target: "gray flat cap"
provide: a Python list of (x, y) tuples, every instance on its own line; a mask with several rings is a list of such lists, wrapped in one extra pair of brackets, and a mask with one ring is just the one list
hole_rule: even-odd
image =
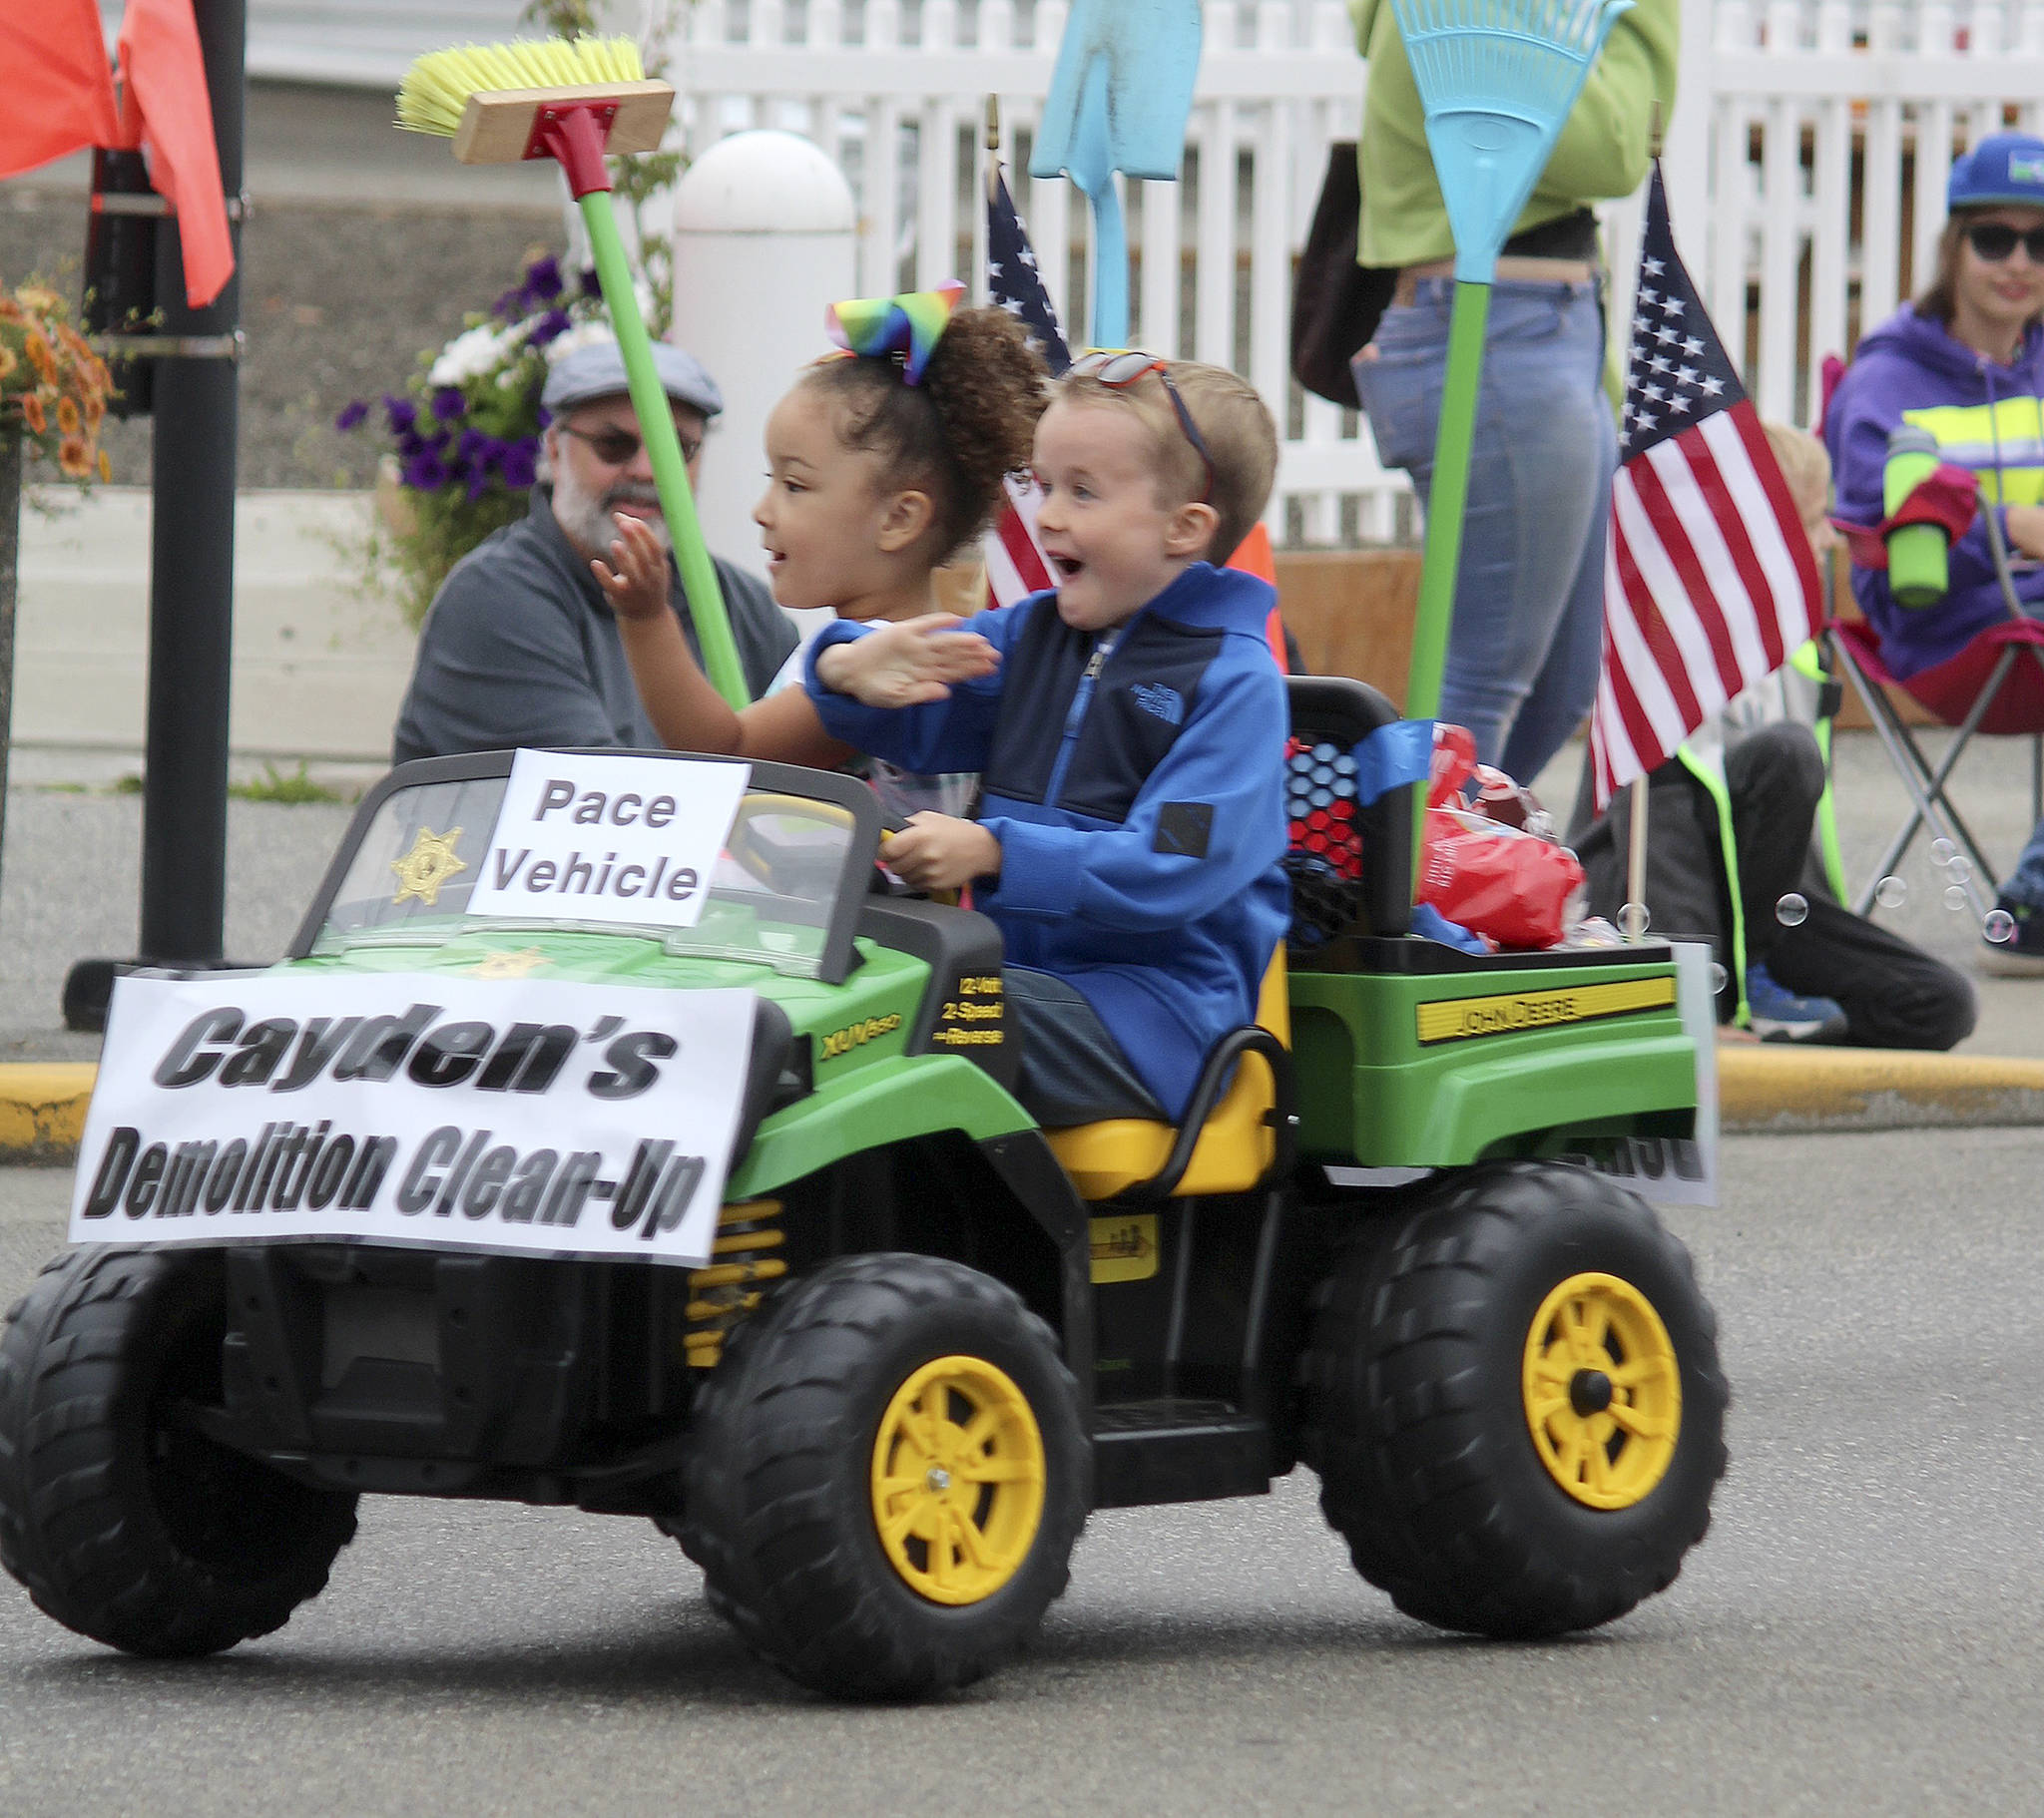
[[(542, 392), (542, 406), (555, 415), (591, 401), (624, 393), (629, 389), (622, 353), (613, 339), (578, 347), (561, 358), (550, 370)], [(725, 408), (718, 385), (694, 356), (669, 342), (655, 341), (652, 345), (656, 370), (668, 397), (711, 418)]]

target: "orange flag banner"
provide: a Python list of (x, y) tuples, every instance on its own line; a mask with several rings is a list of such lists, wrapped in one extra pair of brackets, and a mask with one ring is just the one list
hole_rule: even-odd
[(151, 153), (150, 182), (170, 203), (178, 219), (188, 302), (195, 310), (213, 302), (234, 272), (235, 260), (219, 166), (211, 106), (192, 0), (128, 0), (119, 37), (120, 66), (124, 87), (122, 129), (115, 143), (130, 147), (146, 141)]
[(115, 100), (96, 0), (34, 0), (33, 4), (0, 6), (0, 72), (5, 72), (7, 95), (0, 109), (0, 179), (16, 175), (94, 145), (112, 143), (117, 131)]
[[(1274, 552), (1266, 526), (1260, 522), (1254, 526), (1226, 566), (1254, 575), (1276, 588), (1277, 578)], [(1283, 626), (1278, 608), (1274, 606), (1268, 620), (1266, 634), (1280, 673), (1288, 670)]]

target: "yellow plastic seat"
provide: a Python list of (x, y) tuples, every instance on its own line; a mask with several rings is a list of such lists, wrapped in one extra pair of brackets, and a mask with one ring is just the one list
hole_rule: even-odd
[[(1249, 1191), (1258, 1185), (1276, 1155), (1277, 1133), (1268, 1120), (1276, 1105), (1276, 1085), (1270, 1063), (1254, 1052), (1244, 1055), (1227, 1095), (1206, 1124), (1174, 1197)], [(1045, 1134), (1056, 1155), (1086, 1201), (1103, 1201), (1156, 1176), (1165, 1164), (1179, 1134), (1169, 1123), (1129, 1119), (1049, 1130)], [(1263, 979), (1255, 1021), (1288, 1048), (1290, 1036), (1284, 950), (1280, 942)]]

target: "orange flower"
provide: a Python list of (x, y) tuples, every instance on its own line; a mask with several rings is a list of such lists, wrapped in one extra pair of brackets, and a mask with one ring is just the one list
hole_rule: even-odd
[(110, 459), (106, 450), (100, 449), (97, 455), (97, 468), (99, 477), (102, 482), (111, 482), (112, 472)]
[(106, 407), (102, 398), (94, 393), (88, 393), (85, 398), (84, 407), (84, 415), (86, 427), (89, 432), (96, 433), (105, 415)]
[(79, 332), (67, 323), (58, 323), (55, 327), (55, 332), (60, 345), (76, 359), (89, 360), (94, 357), (90, 344)]
[(44, 384), (54, 384), (56, 379), (56, 360), (48, 341), (41, 333), (31, 328), (25, 337), (25, 352)]
[(59, 467), (66, 477), (74, 479), (89, 479), (93, 471), (90, 448), (82, 436), (67, 436), (61, 441), (58, 456)]
[(47, 426), (43, 402), (39, 393), (30, 392), (23, 395), (21, 405), (24, 422), (31, 432), (38, 435), (45, 433)]
[(77, 437), (81, 429), (81, 412), (73, 398), (67, 395), (60, 398), (57, 407), (57, 422), (60, 432), (67, 437)]
[(21, 304), (27, 308), (42, 313), (63, 309), (63, 300), (59, 295), (46, 287), (39, 285), (22, 285), (15, 293)]
[(11, 296), (0, 290), (0, 321), (19, 322), (24, 319), (24, 312)]

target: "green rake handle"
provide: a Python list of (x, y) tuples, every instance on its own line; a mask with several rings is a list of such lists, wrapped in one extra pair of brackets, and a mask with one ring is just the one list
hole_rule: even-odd
[[(1437, 714), (1457, 582), (1491, 285), (1458, 279), (1455, 285), (1431, 487), (1427, 510), (1422, 571), (1405, 702), (1405, 717), (1430, 720)], [(1424, 789), (1414, 784), (1418, 798), (1413, 817), (1413, 881), (1417, 891), (1424, 830)]]
[(627, 258), (616, 226), (607, 188), (581, 195), (580, 208), (628, 379), (630, 395), (638, 417), (710, 682), (736, 711), (751, 702), (717, 578), (701, 530), (668, 399), (657, 375), (650, 339), (637, 302)]

